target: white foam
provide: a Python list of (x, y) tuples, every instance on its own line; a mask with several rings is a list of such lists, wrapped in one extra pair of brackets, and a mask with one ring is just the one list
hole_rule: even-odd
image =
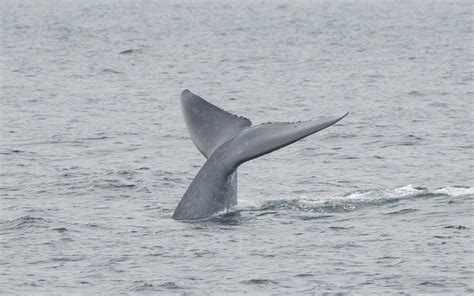
[(374, 203), (394, 200), (407, 199), (419, 196), (440, 195), (445, 195), (455, 197), (469, 195), (474, 195), (474, 187), (463, 187), (449, 186), (432, 190), (421, 187), (416, 187), (411, 184), (405, 186), (388, 189), (381, 189), (351, 192), (345, 195), (327, 196), (309, 196), (303, 195), (297, 198), (291, 198), (287, 200), (249, 199), (243, 199), (239, 200), (238, 208), (243, 208), (252, 207), (262, 203), (280, 201), (291, 203), (299, 208), (310, 208), (323, 206), (328, 204), (349, 206), (361, 203)]
[(344, 196), (330, 196), (313, 198), (309, 198), (305, 196), (301, 196), (300, 200), (305, 203), (322, 203), (326, 202), (349, 201), (359, 202), (378, 201), (388, 200), (395, 199), (408, 198), (416, 196), (422, 194), (428, 193), (427, 189), (421, 188), (416, 188), (411, 185), (400, 187), (392, 189), (369, 190), (367, 191), (358, 191), (350, 193)]
[(411, 184), (408, 185), (391, 189), (384, 189), (352, 192), (344, 196), (332, 196), (312, 197), (302, 196), (299, 198), (299, 202), (305, 204), (315, 204), (329, 202), (345, 202), (350, 201), (357, 202), (386, 201), (394, 199), (401, 199), (410, 198), (422, 195), (431, 194), (441, 194), (455, 197), (457, 196), (474, 195), (474, 187), (461, 187), (449, 186), (432, 190), (420, 187), (415, 187)]
[(448, 187), (440, 188), (433, 190), (433, 193), (441, 194), (445, 194), (449, 196), (457, 196), (474, 195), (474, 187), (462, 187), (450, 186), (446, 186)]
[(390, 199), (397, 198), (395, 199), (403, 198), (407, 198), (411, 197), (416, 196), (422, 193), (426, 193), (428, 191), (425, 189), (415, 188), (412, 184), (405, 186), (392, 189), (388, 189), (374, 190), (363, 192), (357, 192), (351, 193), (343, 198), (346, 199), (363, 200), (386, 199)]

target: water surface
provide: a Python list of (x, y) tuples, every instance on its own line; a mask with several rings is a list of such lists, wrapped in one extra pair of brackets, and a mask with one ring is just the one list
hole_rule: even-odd
[[(255, 294), (473, 294), (473, 151), (472, 6), (471, 2), (333, 3), (314, 1), (175, 2), (157, 1), (140, 2), (86, 1), (68, 3), (49, 1), (2, 1), (0, 89), (0, 293), (17, 295), (34, 294)], [(178, 222), (171, 219), (173, 210), (204, 160), (190, 140), (180, 113), (179, 94), (186, 87), (228, 111), (250, 118), (256, 124), (269, 121), (297, 121), (352, 112), (335, 126), (285, 148), (239, 167), (239, 205), (226, 213), (200, 221)]]

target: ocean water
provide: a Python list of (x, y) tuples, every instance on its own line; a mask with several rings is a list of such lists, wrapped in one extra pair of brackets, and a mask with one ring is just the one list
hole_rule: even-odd
[[(120, 294), (185, 295), (316, 295), (419, 294), (464, 295), (474, 293), (474, 247), (473, 16), (474, 5), (469, 1), (326, 2), (322, 1), (1, 1), (0, 60), (0, 295), (115, 295)], [(228, 111), (250, 118), (254, 123), (305, 120), (350, 112), (349, 116), (336, 125), (285, 148), (242, 165), (239, 169), (239, 204), (226, 212), (204, 220), (181, 222), (171, 219), (174, 208), (204, 161), (186, 131), (179, 104), (179, 94), (185, 87)]]

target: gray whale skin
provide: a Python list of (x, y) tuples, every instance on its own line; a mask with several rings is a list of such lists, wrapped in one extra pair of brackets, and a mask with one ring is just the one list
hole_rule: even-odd
[(185, 89), (181, 94), (181, 100), (182, 110), (187, 129), (195, 145), (207, 160), (189, 186), (174, 212), (172, 218), (178, 220), (187, 220), (205, 218), (229, 208), (237, 204), (237, 168), (243, 163), (286, 146), (332, 125), (338, 122), (348, 114), (338, 117), (314, 121), (306, 121), (291, 123), (269, 123), (253, 126), (249, 119), (231, 114), (211, 104), (200, 97)]

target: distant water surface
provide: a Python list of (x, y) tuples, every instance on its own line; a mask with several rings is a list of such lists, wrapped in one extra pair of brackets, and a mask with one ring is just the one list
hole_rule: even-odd
[[(474, 293), (473, 214), (474, 187), (473, 80), (473, 4), (468, 1), (339, 2), (307, 1), (188, 1), (1, 1), (0, 54), (0, 294), (12, 295), (121, 294), (250, 294), (254, 295), (343, 294), (461, 295)], [(178, 222), (171, 219), (173, 210), (204, 160), (190, 139), (181, 116), (178, 94), (186, 87), (228, 111), (250, 118), (253, 122), (309, 120), (328, 115), (351, 114), (335, 126), (285, 148), (239, 167), (239, 205), (225, 213), (201, 221)]]

